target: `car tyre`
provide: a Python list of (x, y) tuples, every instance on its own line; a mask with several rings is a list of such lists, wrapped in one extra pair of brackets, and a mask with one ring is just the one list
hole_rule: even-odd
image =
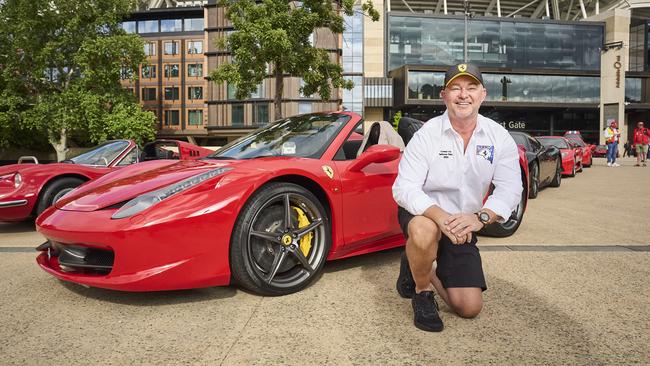
[(529, 175), (530, 177), (530, 185), (529, 189), (528, 198), (533, 199), (534, 199), (538, 196), (539, 190), (539, 166), (537, 162), (533, 163), (532, 168)]
[(554, 177), (550, 184), (551, 187), (560, 187), (561, 183), (562, 173), (562, 168), (561, 159), (558, 159), (555, 176)]
[(83, 179), (72, 177), (64, 177), (62, 178), (58, 178), (48, 183), (42, 192), (37, 203), (35, 212), (37, 217), (39, 215), (62, 197), (80, 185), (84, 183)]
[(236, 222), (230, 244), (230, 267), (233, 281), (242, 287), (253, 292), (264, 295), (285, 295), (302, 290), (315, 280), (320, 275), (331, 246), (331, 231), (328, 213), (316, 196), (302, 186), (289, 183), (272, 183), (264, 186), (254, 193), (244, 206)]
[(480, 230), (478, 234), (481, 235), (493, 237), (507, 237), (513, 235), (518, 229), (522, 222), (529, 195), (525, 187), (522, 191), (520, 202), (506, 222), (502, 223), (495, 222)]
[(571, 173), (570, 172), (569, 177), (575, 177), (576, 175), (576, 169), (575, 164), (574, 162)]

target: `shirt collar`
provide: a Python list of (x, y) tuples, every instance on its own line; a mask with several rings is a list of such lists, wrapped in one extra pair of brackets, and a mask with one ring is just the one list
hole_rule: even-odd
[[(452, 126), (448, 116), (448, 112), (446, 110), (442, 116), (442, 132), (445, 133), (451, 130), (452, 130)], [(484, 121), (481, 120), (485, 117), (479, 114), (477, 117), (477, 123), (475, 129), (473, 133), (474, 134), (482, 133), (484, 129), (483, 127)]]

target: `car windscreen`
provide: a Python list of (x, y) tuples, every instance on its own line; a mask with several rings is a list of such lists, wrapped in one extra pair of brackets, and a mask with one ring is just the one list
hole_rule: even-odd
[(113, 141), (107, 142), (87, 152), (70, 159), (73, 163), (78, 164), (86, 165), (107, 166), (125, 150), (129, 145), (128, 141), (121, 140), (119, 141)]
[(585, 144), (581, 139), (571, 138), (569, 140), (577, 145), (584, 148)]
[(274, 122), (243, 137), (225, 146), (206, 158), (213, 159), (248, 159), (271, 156), (285, 156), (309, 158), (319, 158), (324, 152), (341, 129), (351, 118), (347, 115), (335, 114), (309, 114), (291, 117)]
[(538, 138), (539, 141), (545, 146), (554, 146), (561, 149), (568, 149), (570, 148), (567, 143), (566, 140), (559, 138)]

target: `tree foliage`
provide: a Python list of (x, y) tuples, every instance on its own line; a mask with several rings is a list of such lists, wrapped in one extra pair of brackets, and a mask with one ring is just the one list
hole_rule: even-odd
[[(329, 0), (306, 0), (302, 1), (272, 0), (265, 0), (257, 4), (255, 0), (220, 0), (220, 5), (226, 7), (226, 15), (236, 30), (226, 38), (219, 40), (217, 46), (230, 51), (232, 55), (232, 62), (220, 66), (211, 73), (210, 79), (218, 83), (228, 82), (236, 88), (236, 98), (241, 99), (248, 98), (264, 80), (270, 71), (275, 78), (275, 119), (281, 118), (281, 104), (284, 75), (300, 77), (305, 81), (301, 91), (306, 95), (318, 94), (324, 101), (330, 99), (332, 88), (352, 89), (353, 83), (343, 78), (341, 65), (331, 61), (326, 50), (314, 47), (309, 40), (316, 29), (327, 28), (336, 35), (344, 32), (344, 21), (338, 9), (349, 16), (354, 14), (354, 0), (333, 1)], [(359, 9), (374, 21), (379, 20), (379, 14), (370, 0), (366, 0)]]
[[(151, 138), (154, 132), (151, 114), (143, 112), (132, 94), (120, 86), (120, 77), (123, 67), (137, 77), (138, 65), (145, 61), (142, 41), (139, 36), (126, 33), (119, 24), (135, 6), (134, 0), (7, 0), (0, 6), (0, 88), (0, 132), (7, 128), (21, 131), (20, 136), (2, 133), (0, 143), (20, 144), (25, 131), (31, 131), (34, 136), (45, 136), (59, 153), (65, 152), (69, 136), (79, 134), (88, 136), (95, 144), (109, 138), (122, 138), (125, 131), (130, 131), (136, 139)], [(133, 111), (133, 116), (120, 120), (116, 116), (124, 116), (124, 111)]]

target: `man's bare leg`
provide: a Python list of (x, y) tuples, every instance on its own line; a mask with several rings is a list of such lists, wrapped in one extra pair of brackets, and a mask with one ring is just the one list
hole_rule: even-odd
[(406, 252), (410, 268), (416, 285), (415, 292), (419, 293), (423, 291), (432, 291), (433, 287), (430, 280), (430, 274), (432, 269), (433, 261), (437, 258), (438, 243), (441, 237), (441, 232), (436, 223), (425, 216), (415, 216), (409, 223), (408, 227), (409, 235), (406, 245)]

